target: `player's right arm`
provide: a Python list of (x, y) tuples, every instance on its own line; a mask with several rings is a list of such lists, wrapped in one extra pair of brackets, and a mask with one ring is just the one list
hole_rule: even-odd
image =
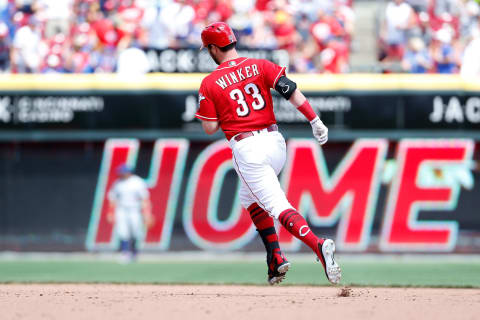
[(205, 132), (210, 135), (215, 133), (219, 129), (219, 125), (218, 121), (210, 121), (202, 120), (202, 127)]
[(107, 221), (112, 224), (115, 222), (115, 214), (117, 195), (116, 188), (116, 184), (115, 182), (108, 194), (108, 202), (107, 217)]
[(202, 127), (205, 132), (210, 135), (218, 131), (219, 127), (219, 123), (218, 118), (213, 100), (209, 97), (205, 80), (203, 80), (199, 90), (199, 108), (196, 112), (195, 117), (202, 121)]

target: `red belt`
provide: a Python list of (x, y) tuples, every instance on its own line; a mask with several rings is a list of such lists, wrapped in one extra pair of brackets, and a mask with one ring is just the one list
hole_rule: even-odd
[[(234, 138), (237, 142), (254, 135), (254, 132), (256, 132), (260, 133), (261, 130), (255, 130), (252, 132), (253, 131), (248, 132), (244, 132), (236, 135)], [(278, 126), (275, 124), (273, 124), (266, 128), (267, 132), (278, 131)]]

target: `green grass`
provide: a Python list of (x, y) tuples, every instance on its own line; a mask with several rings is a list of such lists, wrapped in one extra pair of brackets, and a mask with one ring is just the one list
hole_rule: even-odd
[[(174, 283), (183, 284), (187, 283), (206, 284), (243, 284), (266, 285), (266, 266), (261, 262), (227, 262), (223, 261), (207, 262), (194, 262), (190, 261), (174, 262), (147, 262), (125, 265), (118, 264), (114, 262), (76, 261), (0, 261), (0, 283), (59, 283), (63, 282), (74, 283)], [(343, 275), (342, 284), (358, 286), (413, 286), (436, 287), (480, 287), (480, 262), (476, 261), (454, 262), (443, 262), (439, 261), (425, 262), (406, 262), (378, 261), (373, 260), (369, 261), (342, 262)], [(285, 284), (294, 285), (327, 285), (323, 270), (319, 264), (302, 261), (298, 262), (292, 261), (292, 268), (288, 274)]]

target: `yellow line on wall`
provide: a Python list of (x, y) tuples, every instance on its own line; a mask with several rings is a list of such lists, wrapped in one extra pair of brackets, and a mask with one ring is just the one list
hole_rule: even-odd
[[(122, 76), (114, 74), (71, 74), (39, 75), (23, 74), (19, 75), (7, 74), (0, 74), (0, 91), (25, 91), (32, 90), (36, 91), (49, 90), (154, 90), (176, 91), (180, 90), (197, 91), (202, 80), (207, 74), (156, 73), (143, 76)], [(457, 75), (435, 75), (431, 74), (423, 75), (397, 74), (356, 74), (334, 75), (310, 74), (290, 74), (289, 77), (297, 83), (300, 89), (307, 91), (334, 91), (347, 90), (351, 91), (400, 90), (433, 90), (437, 91), (452, 90), (459, 90), (480, 91), (480, 78), (470, 79), (464, 79)]]

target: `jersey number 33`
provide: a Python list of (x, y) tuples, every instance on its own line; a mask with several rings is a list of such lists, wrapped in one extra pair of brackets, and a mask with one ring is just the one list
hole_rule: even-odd
[[(239, 106), (236, 109), (237, 115), (240, 117), (247, 117), (250, 113), (250, 109), (257, 110), (262, 110), (265, 106), (265, 102), (260, 92), (260, 91), (255, 83), (249, 83), (244, 86), (243, 91), (239, 89), (234, 89), (230, 92), (230, 96), (233, 100), (237, 102)], [(253, 101), (250, 108), (246, 102), (244, 93), (253, 97)]]

